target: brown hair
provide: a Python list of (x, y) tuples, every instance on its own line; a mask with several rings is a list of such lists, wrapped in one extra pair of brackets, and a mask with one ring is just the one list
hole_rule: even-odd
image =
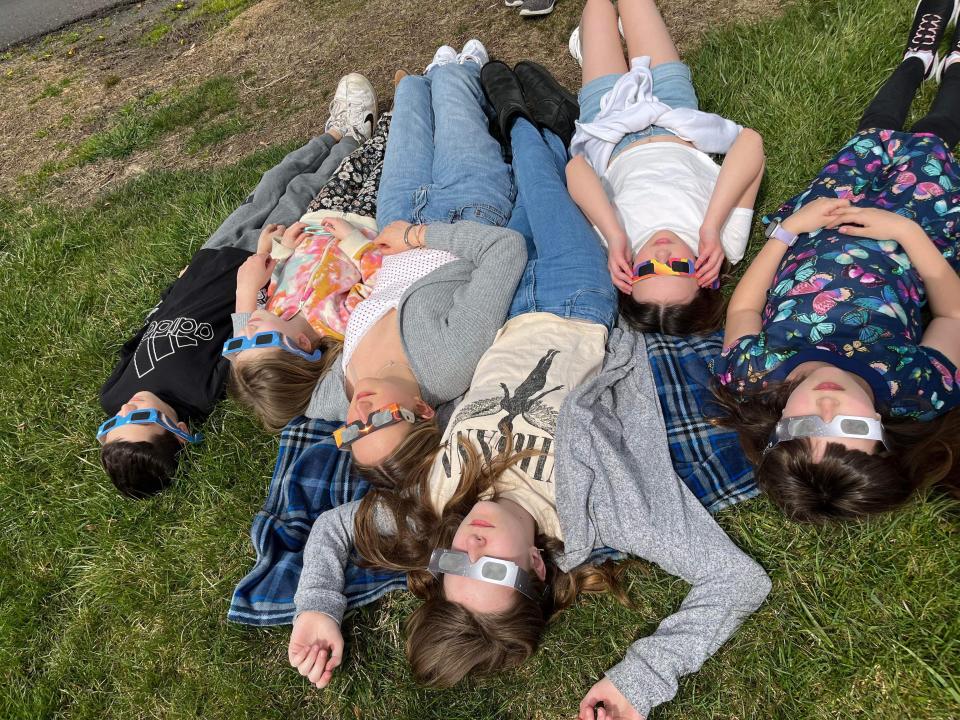
[[(612, 591), (621, 602), (630, 604), (619, 582), (624, 566), (585, 564), (563, 574), (550, 557), (562, 553), (563, 543), (538, 532), (535, 544), (545, 550), (546, 582), (534, 577), (534, 588), (542, 598), (538, 603), (517, 592), (515, 606), (504, 612), (489, 614), (474, 613), (444, 598), (442, 582), (425, 570), (434, 547), (449, 547), (459, 526), (475, 504), (510, 466), (537, 453), (533, 451), (513, 452), (509, 437), (504, 451), (486, 463), (465, 440), (459, 443), (465, 458), (459, 487), (439, 514), (429, 500), (429, 480), (426, 474), (397, 494), (373, 488), (363, 499), (356, 518), (356, 547), (365, 564), (408, 572), (408, 588), (425, 601), (406, 622), (406, 652), (415, 678), (425, 685), (451, 687), (469, 674), (487, 674), (514, 667), (525, 661), (537, 649), (549, 618), (572, 603), (579, 592)], [(379, 529), (386, 513), (396, 531), (386, 536)]]
[(812, 460), (811, 445), (807, 438), (782, 442), (764, 452), (789, 396), (800, 381), (771, 383), (766, 389), (742, 397), (725, 387), (714, 384), (713, 391), (722, 414), (712, 419), (715, 424), (735, 429), (748, 459), (756, 465), (755, 474), (759, 486), (788, 517), (796, 521), (818, 523), (859, 518), (891, 510), (903, 505), (918, 489), (940, 482), (957, 491), (956, 464), (960, 442), (960, 413), (953, 411), (927, 423), (884, 417), (883, 422), (890, 447), (873, 454), (848, 449), (840, 443), (828, 443), (822, 461)]
[(264, 352), (255, 358), (239, 358), (231, 363), (228, 388), (231, 395), (254, 412), (269, 432), (278, 432), (293, 418), (303, 414), (307, 408), (317, 383), (323, 378), (340, 354), (342, 343), (325, 337), (319, 345), (323, 353), (321, 360), (314, 362), (277, 348), (272, 352)]
[[(674, 304), (670, 305), (648, 302), (638, 302), (629, 294), (618, 292), (620, 316), (637, 332), (653, 332), (676, 336), (709, 334), (721, 328), (725, 318), (726, 302), (721, 289), (699, 288), (692, 300), (686, 304)], [(724, 258), (718, 276), (722, 284), (730, 269), (730, 263)]]
[(157, 494), (169, 485), (178, 465), (178, 459), (182, 446), (177, 437), (169, 432), (164, 432), (152, 442), (146, 441), (136, 442), (120, 441), (108, 442), (101, 447), (100, 457), (102, 466), (119, 492), (128, 497), (136, 499), (143, 499)]
[(391, 454), (378, 465), (362, 465), (354, 460), (354, 469), (374, 487), (389, 491), (399, 492), (413, 484), (417, 484), (420, 478), (426, 477), (429, 473), (434, 457), (441, 446), (442, 432), (435, 417), (427, 419), (418, 418), (411, 431)]

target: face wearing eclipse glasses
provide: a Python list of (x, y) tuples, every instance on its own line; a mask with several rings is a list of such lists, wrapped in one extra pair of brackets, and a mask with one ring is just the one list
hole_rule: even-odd
[(882, 424), (878, 419), (858, 416), (837, 415), (828, 423), (815, 414), (782, 418), (777, 424), (768, 445), (764, 450), (765, 453), (781, 442), (799, 438), (823, 437), (828, 438), (845, 438), (873, 440), (881, 442), (887, 450), (891, 449)]
[(266, 331), (254, 334), (252, 337), (240, 336), (229, 339), (223, 345), (222, 355), (226, 357), (250, 349), (262, 349), (275, 347), (313, 362), (319, 361), (322, 357), (322, 351), (318, 349), (308, 353), (303, 350), (284, 334), (277, 331)]
[(480, 557), (476, 562), (471, 562), (468, 553), (451, 549), (434, 549), (427, 569), (433, 576), (439, 579), (442, 574), (455, 575), (515, 589), (535, 602), (540, 600), (539, 594), (534, 589), (531, 575), (513, 562), (485, 556)]
[[(633, 269), (632, 284), (657, 276), (668, 276), (695, 277), (695, 261), (691, 259), (671, 257), (666, 264), (653, 259), (636, 264)], [(719, 289), (719, 278), (710, 285), (711, 289)]]
[(395, 402), (370, 414), (366, 423), (359, 420), (348, 424), (334, 431), (333, 436), (338, 448), (344, 448), (375, 431), (402, 422), (413, 424), (416, 422), (416, 415), (411, 411)]
[(101, 444), (105, 444), (105, 436), (113, 430), (128, 424), (140, 425), (145, 424), (155, 424), (172, 433), (187, 442), (194, 444), (202, 441), (203, 437), (201, 433), (191, 434), (183, 430), (174, 422), (160, 411), (155, 409), (144, 409), (134, 411), (125, 415), (116, 415), (102, 423), (97, 432), (97, 439)]

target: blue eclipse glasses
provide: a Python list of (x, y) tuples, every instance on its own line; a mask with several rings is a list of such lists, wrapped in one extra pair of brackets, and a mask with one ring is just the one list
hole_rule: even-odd
[(97, 440), (104, 445), (104, 438), (106, 434), (115, 429), (128, 424), (156, 424), (187, 442), (194, 444), (203, 441), (203, 435), (199, 433), (191, 434), (182, 430), (172, 420), (156, 409), (145, 409), (134, 411), (126, 415), (115, 415), (100, 425), (97, 432)]
[(275, 347), (313, 362), (319, 361), (322, 357), (322, 351), (317, 349), (310, 353), (304, 351), (285, 335), (277, 331), (266, 331), (254, 334), (252, 337), (240, 336), (229, 339), (224, 343), (222, 353), (224, 357), (249, 349), (261, 349)]

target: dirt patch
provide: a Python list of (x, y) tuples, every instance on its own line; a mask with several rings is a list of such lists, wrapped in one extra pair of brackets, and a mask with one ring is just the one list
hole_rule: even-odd
[[(188, 149), (191, 132), (175, 132), (123, 159), (106, 159), (54, 173), (53, 181), (32, 188), (48, 199), (79, 204), (132, 176), (151, 169), (208, 167), (232, 162), (257, 148), (306, 137), (322, 125), (335, 83), (345, 72), (360, 71), (374, 82), (383, 109), (391, 103), (393, 70), (420, 71), (440, 43), (458, 46), (474, 35), (484, 40), (492, 56), (512, 61), (527, 57), (545, 64), (571, 89), (579, 85), (579, 69), (566, 53), (566, 41), (583, 4), (561, 0), (552, 16), (530, 21), (496, 1), (444, 0), (427, 4), (405, 0), (260, 0), (217, 29), (203, 23), (185, 24), (173, 13), (190, 10), (190, 3), (145, 1), (98, 20), (76, 26), (6, 54), (0, 64), (0, 85), (5, 100), (0, 107), (0, 183), (9, 192), (23, 191), (23, 181), (67, 158), (88, 136), (107, 128), (136, 101), (189, 89), (219, 74), (236, 79), (239, 104), (230, 112), (236, 133), (199, 151)], [(682, 52), (689, 52), (708, 29), (732, 20), (752, 21), (778, 13), (782, 0), (669, 0), (659, 4)]]

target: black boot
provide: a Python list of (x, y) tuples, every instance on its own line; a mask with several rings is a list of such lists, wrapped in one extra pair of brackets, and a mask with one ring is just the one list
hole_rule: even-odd
[(483, 66), (480, 77), (482, 87), (487, 98), (495, 112), (496, 119), (494, 125), (495, 135), (501, 143), (505, 158), (509, 162), (512, 157), (510, 142), (510, 130), (516, 118), (523, 117), (535, 124), (535, 120), (528, 111), (520, 83), (513, 71), (502, 61), (490, 61)]
[(579, 116), (579, 107), (576, 97), (562, 86), (557, 81), (546, 68), (532, 61), (522, 61), (515, 66), (514, 71), (519, 79), (529, 112), (540, 126), (554, 132), (568, 148), (575, 129), (575, 122)]

